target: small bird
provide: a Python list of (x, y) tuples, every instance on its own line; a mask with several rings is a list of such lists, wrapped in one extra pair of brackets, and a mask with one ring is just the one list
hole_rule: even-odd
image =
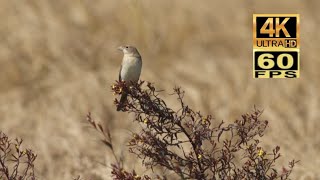
[[(119, 81), (125, 81), (126, 85), (129, 86), (133, 84), (131, 83), (136, 83), (139, 79), (141, 73), (142, 65), (142, 60), (141, 56), (138, 51), (134, 46), (126, 45), (125, 46), (121, 46), (117, 49), (121, 51), (122, 51), (124, 55), (123, 58), (122, 63), (119, 74)], [(117, 108), (117, 111), (121, 110), (121, 109), (123, 105), (127, 99), (127, 93), (123, 91)]]

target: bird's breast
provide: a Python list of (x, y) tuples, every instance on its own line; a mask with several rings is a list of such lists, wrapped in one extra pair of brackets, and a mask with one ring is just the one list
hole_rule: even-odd
[(121, 79), (127, 82), (137, 82), (139, 79), (141, 72), (142, 62), (140, 58), (136, 57), (124, 57), (123, 59), (121, 73)]

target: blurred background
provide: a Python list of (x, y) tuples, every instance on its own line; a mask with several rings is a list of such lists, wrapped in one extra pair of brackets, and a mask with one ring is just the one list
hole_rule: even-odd
[[(250, 0), (226, 1), (163, 0), (159, 1), (141, 0), (125, 0), (121, 1), (101, 0), (75, 0), (71, 1), (59, 0), (0, 0), (0, 130), (12, 137), (23, 137), (25, 148), (32, 148), (38, 155), (36, 166), (38, 179), (71, 179), (79, 175), (87, 179), (110, 179), (110, 164), (113, 160), (99, 140), (99, 136), (89, 127), (85, 120), (87, 112), (91, 111), (94, 118), (112, 129), (117, 154), (126, 154), (126, 142), (134, 128), (131, 115), (116, 112), (110, 87), (117, 79), (123, 53), (116, 50), (119, 45), (130, 44), (135, 45), (142, 55), (144, 61), (141, 79), (153, 82), (159, 89), (168, 90), (163, 95), (170, 105), (176, 108), (175, 98), (168, 96), (175, 85), (181, 86), (186, 92), (186, 101), (191, 107), (213, 115), (218, 120), (233, 121), (245, 113), (252, 111), (254, 105), (264, 110), (263, 118), (270, 121), (266, 134), (262, 139), (265, 148), (269, 149), (277, 145), (281, 146), (282, 159), (277, 163), (285, 167), (290, 159), (302, 160), (294, 171), (292, 179), (320, 179), (319, 166), (320, 137), (318, 132), (320, 127), (320, 78), (319, 41), (320, 16), (319, 11), (320, 1), (314, 0), (303, 1), (297, 0), (273, 0), (257, 1)], [(301, 17), (301, 79), (252, 79), (252, 13), (299, 13)], [(127, 167), (138, 169), (142, 165), (133, 157), (127, 159)], [(138, 173), (151, 172), (142, 170)]]

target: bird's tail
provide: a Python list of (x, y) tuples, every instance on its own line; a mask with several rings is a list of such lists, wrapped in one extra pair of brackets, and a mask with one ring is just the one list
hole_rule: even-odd
[(129, 95), (125, 92), (123, 92), (120, 99), (119, 103), (117, 107), (117, 111), (120, 111), (122, 108), (124, 104), (127, 100), (127, 95)]

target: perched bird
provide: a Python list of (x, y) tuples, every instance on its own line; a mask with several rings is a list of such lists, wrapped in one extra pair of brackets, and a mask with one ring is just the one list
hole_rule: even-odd
[[(126, 85), (129, 86), (133, 83), (136, 83), (139, 79), (141, 72), (142, 64), (142, 60), (141, 56), (138, 51), (134, 46), (126, 45), (125, 46), (121, 46), (117, 49), (121, 51), (122, 51), (124, 56), (123, 57), (122, 63), (119, 74), (119, 81), (125, 81)], [(127, 99), (127, 93), (123, 91), (118, 105), (117, 110), (118, 111), (120, 110)]]

